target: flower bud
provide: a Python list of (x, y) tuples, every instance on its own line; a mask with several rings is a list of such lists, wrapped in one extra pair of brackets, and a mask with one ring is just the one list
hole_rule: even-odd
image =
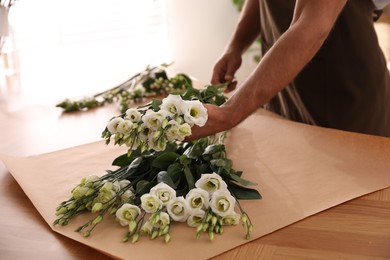
[(169, 242), (171, 238), (170, 234), (166, 234), (164, 237), (165, 244), (166, 243), (168, 243)]
[(197, 231), (198, 233), (203, 230), (203, 224), (199, 224), (197, 227)]
[(154, 239), (157, 237), (159, 232), (156, 230), (155, 229), (152, 233), (152, 234), (151, 238)]
[(56, 211), (56, 215), (58, 215), (56, 216), (64, 214), (68, 212), (68, 209), (65, 207), (61, 207), (60, 209)]
[(214, 232), (213, 231), (209, 231), (208, 234), (210, 240), (212, 241), (214, 238)]
[(209, 222), (213, 216), (211, 215), (213, 214), (208, 213), (206, 218), (206, 222)]
[(96, 225), (97, 224), (103, 220), (103, 217), (100, 215), (98, 215), (93, 221), (92, 223)]
[(74, 209), (76, 207), (76, 203), (74, 201), (72, 202), (68, 205), (65, 207), (69, 210)]
[(248, 229), (248, 233), (252, 233), (253, 231), (253, 225), (251, 224), (249, 224)]
[(93, 212), (91, 213), (95, 213), (99, 211), (103, 208), (103, 204), (99, 202), (97, 204), (96, 202), (93, 206), (91, 211)]
[(243, 224), (247, 222), (248, 218), (247, 220), (247, 215), (244, 213), (241, 218), (241, 221)]
[(136, 233), (133, 235), (132, 242), (132, 243), (136, 243), (139, 239), (139, 235), (140, 234)]
[(209, 227), (209, 223), (204, 223), (203, 225), (203, 229), (202, 229), (204, 233)]
[(129, 224), (129, 232), (131, 233), (135, 230), (137, 226), (137, 222), (135, 220), (131, 220)]
[(217, 221), (218, 220), (216, 216), (213, 216), (211, 219), (211, 223), (213, 226), (216, 225)]

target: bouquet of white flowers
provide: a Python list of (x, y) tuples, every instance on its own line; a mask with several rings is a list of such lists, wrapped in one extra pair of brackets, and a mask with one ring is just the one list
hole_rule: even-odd
[[(72, 196), (57, 207), (56, 213), (59, 217), (53, 224), (65, 225), (76, 215), (82, 212), (91, 212), (97, 215), (76, 230), (84, 232), (84, 236), (89, 236), (98, 223), (107, 215), (113, 215), (120, 225), (128, 227), (122, 241), (138, 241), (141, 235), (147, 235), (153, 239), (162, 235), (167, 243), (170, 239), (170, 229), (173, 222), (185, 222), (191, 227), (195, 227), (197, 239), (204, 232), (208, 233), (209, 238), (213, 239), (215, 234), (222, 234), (224, 225), (234, 225), (240, 222), (246, 227), (246, 237), (248, 239), (253, 228), (251, 221), (239, 204), (239, 199), (261, 199), (259, 191), (246, 187), (255, 184), (240, 177), (242, 172), (232, 169), (233, 162), (227, 158), (224, 142), (226, 132), (189, 142), (184, 142), (185, 137), (189, 136), (193, 125), (203, 126), (207, 120), (207, 112), (203, 105), (205, 103), (220, 105), (224, 103), (226, 99), (221, 90), (224, 85), (210, 85), (201, 90), (189, 86), (183, 95), (169, 95), (161, 100), (154, 100), (142, 107), (132, 108), (110, 120), (102, 133), (107, 145), (113, 140), (115, 145), (126, 145), (129, 151), (115, 159), (113, 165), (119, 167), (115, 170), (108, 170), (106, 175), (99, 177), (95, 175), (84, 177), (72, 191)], [(235, 212), (238, 207), (239, 213)]]

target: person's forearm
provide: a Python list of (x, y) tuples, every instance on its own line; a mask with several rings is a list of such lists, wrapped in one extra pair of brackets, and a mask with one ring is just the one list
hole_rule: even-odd
[(309, 0), (305, 1), (305, 6), (300, 10), (298, 5), (292, 26), (283, 35), (263, 58), (257, 67), (231, 98), (227, 102), (224, 106), (225, 110), (230, 111), (231, 115), (230, 119), (234, 127), (258, 108), (266, 103), (282, 89), (292, 81), (300, 71), (313, 57), (319, 49), (325, 40), (345, 2), (343, 1), (333, 2), (333, 9), (321, 17), (317, 16), (316, 10), (323, 10), (324, 6), (315, 5), (319, 2), (328, 3), (333, 1), (314, 1)]
[(240, 17), (234, 32), (225, 50), (225, 53), (230, 52), (238, 52), (241, 54), (246, 51), (259, 35), (260, 31), (260, 23), (259, 0), (246, 0), (243, 7), (241, 11)]

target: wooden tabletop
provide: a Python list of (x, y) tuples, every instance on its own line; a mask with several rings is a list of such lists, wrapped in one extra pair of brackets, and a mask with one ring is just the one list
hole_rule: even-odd
[[(347, 202), (312, 216), (261, 238), (219, 255), (214, 259), (390, 259), (390, 187)], [(0, 97), (0, 153), (22, 156), (39, 154), (62, 149), (99, 140), (101, 131), (107, 120), (118, 113), (117, 108), (113, 105), (88, 112), (63, 115), (59, 109), (52, 106), (26, 103), (20, 95), (14, 94)], [(1, 162), (0, 165), (0, 228), (0, 259), (110, 259), (109, 257), (97, 251), (54, 232), (50, 228), (39, 214), (18, 184)]]

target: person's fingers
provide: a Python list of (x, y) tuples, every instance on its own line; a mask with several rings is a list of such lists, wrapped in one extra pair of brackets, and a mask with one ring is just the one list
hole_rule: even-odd
[(230, 82), (225, 90), (225, 93), (231, 92), (231, 91), (235, 90), (237, 85), (237, 81), (235, 80), (234, 80)]
[(224, 77), (225, 82), (232, 82), (234, 78), (234, 73), (228, 71)]
[(225, 80), (224, 78), (225, 76), (225, 71), (221, 65), (220, 64), (216, 64), (213, 70), (213, 72), (211, 82), (213, 84), (220, 84), (226, 81)]

